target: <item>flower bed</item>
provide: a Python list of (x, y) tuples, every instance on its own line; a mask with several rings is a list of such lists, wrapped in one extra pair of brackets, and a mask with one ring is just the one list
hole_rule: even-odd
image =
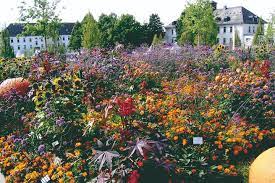
[(245, 162), (249, 162), (265, 149), (274, 146), (275, 129), (273, 120), (274, 116), (272, 92), (274, 73), (270, 72), (269, 52), (247, 52), (242, 50), (230, 51), (220, 46), (216, 48), (200, 47), (186, 47), (170, 51), (164, 48), (157, 48), (149, 53), (140, 48), (131, 54), (122, 53), (116, 58), (110, 53), (97, 49), (86, 51), (78, 56), (71, 56), (65, 61), (46, 54), (31, 60), (0, 60), (0, 76), (1, 82), (9, 78), (21, 77), (29, 86), (24, 93), (26, 84), (16, 82), (4, 95), (0, 97), (0, 117), (1, 121), (0, 140), (0, 169), (6, 177), (7, 182), (36, 182), (42, 179), (49, 179), (53, 182), (80, 182), (95, 181), (108, 182), (112, 180), (128, 182), (152, 182), (152, 178), (158, 182), (181, 181), (202, 182), (220, 179), (229, 176), (236, 180), (242, 180), (242, 174), (239, 166)]

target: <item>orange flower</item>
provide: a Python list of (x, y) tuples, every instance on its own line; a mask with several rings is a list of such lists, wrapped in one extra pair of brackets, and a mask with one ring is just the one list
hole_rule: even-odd
[(223, 170), (223, 166), (222, 165), (218, 165), (217, 168), (220, 172), (221, 171)]
[(187, 144), (187, 140), (185, 139), (183, 139), (182, 142), (183, 145), (186, 145)]
[(229, 174), (230, 173), (230, 169), (226, 168), (225, 167), (224, 172), (225, 174)]
[(178, 140), (178, 136), (174, 136), (173, 140), (176, 141)]

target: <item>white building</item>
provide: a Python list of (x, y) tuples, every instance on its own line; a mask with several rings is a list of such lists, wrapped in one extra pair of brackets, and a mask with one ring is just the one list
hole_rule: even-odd
[[(258, 23), (260, 18), (252, 12), (241, 6), (229, 8), (225, 6), (224, 8), (220, 9), (216, 9), (217, 3), (213, 1), (211, 2), (214, 11), (214, 15), (217, 22), (218, 28), (217, 42), (224, 45), (233, 47), (233, 41), (235, 41), (235, 32), (236, 32), (241, 41), (243, 47), (251, 47), (253, 38), (257, 29)], [(166, 32), (165, 39), (166, 43), (171, 43), (175, 42), (176, 32), (176, 25), (177, 24), (173, 23), (165, 27)], [(262, 20), (262, 24), (266, 24), (266, 21)]]
[[(218, 31), (217, 42), (224, 45), (229, 46), (233, 46), (233, 42), (235, 39), (235, 32), (241, 40), (242, 46), (247, 47), (253, 46), (252, 45), (252, 41), (257, 29), (257, 27), (260, 19), (261, 18), (256, 15), (245, 8), (240, 6), (236, 7), (228, 8), (226, 6), (222, 9), (218, 9), (214, 11), (214, 15), (216, 19), (218, 26)], [(263, 19), (262, 21), (263, 25), (267, 23)]]
[(165, 29), (165, 36), (164, 38), (166, 43), (171, 44), (175, 43), (176, 41), (177, 36), (176, 29), (176, 25), (177, 21), (175, 21), (170, 24), (164, 27)]
[[(45, 41), (43, 37), (41, 36), (30, 36), (32, 35), (26, 36), (20, 36), (20, 35), (24, 30), (24, 28), (25, 24), (17, 23), (15, 24), (10, 24), (7, 28), (9, 32), (10, 38), (10, 44), (14, 51), (15, 55), (20, 55), (35, 51), (36, 50), (44, 50), (45, 48)], [(60, 36), (58, 40), (58, 45), (62, 45), (66, 48), (68, 47), (72, 30), (74, 26), (74, 23), (62, 23), (59, 32)], [(53, 42), (51, 40), (47, 40), (48, 45), (49, 45)]]

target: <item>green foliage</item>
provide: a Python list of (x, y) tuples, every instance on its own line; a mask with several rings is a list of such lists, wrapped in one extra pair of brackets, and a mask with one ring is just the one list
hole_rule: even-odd
[(156, 34), (155, 33), (152, 43), (153, 47), (154, 46), (160, 45), (162, 43), (163, 39), (161, 35), (159, 36)]
[(126, 14), (128, 15), (122, 15), (115, 25), (114, 31), (113, 33), (115, 42), (123, 44), (127, 46), (139, 46), (142, 42), (143, 33), (142, 32), (142, 27), (140, 23), (135, 20), (134, 16), (130, 15)]
[(268, 25), (266, 33), (265, 38), (266, 43), (270, 44), (274, 44), (274, 34), (273, 27), (274, 23), (273, 25), (271, 21)]
[(264, 30), (262, 22), (262, 20), (260, 17), (258, 24), (256, 32), (253, 39), (253, 45), (259, 45), (263, 40), (262, 38), (264, 34)]
[(163, 24), (160, 20), (160, 16), (159, 18), (158, 14), (152, 14), (149, 19), (149, 23), (146, 26), (146, 36), (145, 41), (150, 44), (153, 40), (155, 35), (160, 36), (164, 35), (163, 34)]
[(72, 32), (69, 45), (69, 48), (73, 50), (79, 50), (81, 48), (82, 38), (82, 26), (80, 22), (76, 22), (76, 24), (75, 24), (73, 29)]
[(115, 46), (114, 38), (113, 37), (113, 33), (115, 25), (117, 21), (117, 15), (113, 13), (112, 13), (109, 15), (102, 14), (99, 18), (98, 25), (98, 27), (101, 33), (101, 39), (100, 46), (103, 47), (111, 47)]
[(238, 31), (236, 29), (235, 34), (235, 45), (236, 47), (240, 47), (241, 46), (241, 42)]
[(177, 41), (180, 42), (180, 39), (183, 32), (184, 27), (183, 24), (183, 19), (185, 14), (184, 11), (181, 13), (181, 15), (177, 21), (176, 29), (177, 35)]
[(13, 58), (15, 57), (12, 47), (10, 45), (9, 33), (7, 29), (5, 29), (1, 32), (0, 33), (0, 57), (7, 58)]
[(185, 10), (185, 14), (183, 17), (183, 30), (180, 39), (181, 43), (190, 43), (194, 45), (208, 44), (212, 45), (216, 43), (217, 30), (217, 26), (214, 18), (212, 6), (208, 0), (197, 0), (196, 2), (191, 4), (189, 3), (186, 8)]
[(85, 48), (89, 49), (94, 47), (99, 46), (100, 42), (100, 37), (101, 37), (99, 29), (96, 21), (90, 12), (84, 17), (84, 18), (82, 22), (82, 27), (83, 35), (82, 46)]
[[(57, 10), (57, 6), (60, 1), (58, 0), (51, 0), (53, 1), (45, 0), (32, 0), (31, 6), (30, 4), (29, 6), (25, 0), (24, 0), (20, 3), (23, 5), (19, 6), (20, 12), (20, 21), (24, 22), (28, 22), (28, 23), (24, 28), (24, 33), (23, 31), (22, 35), (39, 35), (44, 37), (45, 41), (45, 47), (47, 51), (48, 42), (47, 44), (47, 39), (52, 38), (54, 42), (56, 41), (59, 36), (60, 21), (61, 21), (58, 17)], [(29, 22), (37, 22), (34, 24), (30, 24)]]

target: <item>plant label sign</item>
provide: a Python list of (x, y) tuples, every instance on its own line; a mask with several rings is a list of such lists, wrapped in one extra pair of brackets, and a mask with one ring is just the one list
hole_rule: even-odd
[(47, 175), (41, 179), (41, 183), (48, 183), (50, 181), (50, 177)]
[(193, 144), (196, 145), (202, 145), (203, 143), (203, 138), (201, 137), (193, 137)]

